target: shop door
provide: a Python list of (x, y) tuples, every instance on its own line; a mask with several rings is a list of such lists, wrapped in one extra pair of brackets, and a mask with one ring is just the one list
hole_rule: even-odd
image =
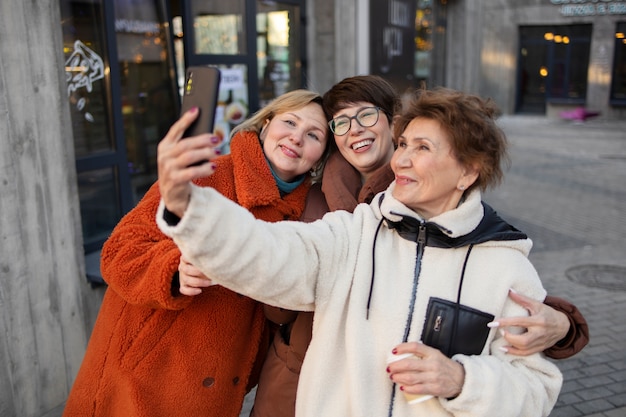
[(172, 10), (179, 85), (181, 89), (186, 66), (211, 65), (218, 67), (222, 73), (215, 128), (225, 139), (223, 151), (228, 152), (228, 136), (232, 128), (272, 99), (285, 92), (304, 87), (305, 73), (304, 59), (306, 55), (303, 23), (305, 6), (304, 1), (273, 1), (235, 0), (228, 2), (217, 0), (183, 0), (178, 10)]
[(545, 114), (547, 103), (584, 105), (586, 97), (592, 25), (564, 25), (562, 26), (533, 26), (520, 28), (520, 49), (518, 59), (518, 74), (516, 108), (516, 113)]
[(88, 277), (92, 266), (98, 276), (99, 250), (123, 215), (134, 207), (157, 178), (156, 161), (156, 146), (178, 116), (178, 94), (174, 75), (172, 44), (167, 25), (169, 18), (163, 2), (155, 0), (74, 1), (60, 0), (68, 98), (70, 105), (84, 246), (87, 261)]

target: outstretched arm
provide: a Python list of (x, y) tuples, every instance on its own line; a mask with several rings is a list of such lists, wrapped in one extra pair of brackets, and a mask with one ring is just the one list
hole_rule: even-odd
[[(544, 303), (542, 303), (511, 291), (509, 295), (511, 299), (528, 310), (530, 314), (528, 317), (513, 317), (496, 319), (491, 326), (501, 328), (508, 343), (504, 348), (509, 354), (525, 356), (542, 351), (548, 356), (554, 359), (562, 359), (572, 356), (582, 350), (589, 340), (588, 326), (583, 316), (574, 305), (562, 299), (554, 297), (547, 297)], [(520, 334), (515, 334), (505, 331), (508, 326), (517, 326), (526, 328), (527, 332)]]

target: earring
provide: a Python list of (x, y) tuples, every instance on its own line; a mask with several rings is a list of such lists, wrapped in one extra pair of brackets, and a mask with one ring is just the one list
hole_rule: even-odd
[(462, 191), (466, 190), (465, 189), (465, 185), (461, 185), (457, 187), (459, 188), (458, 189)]

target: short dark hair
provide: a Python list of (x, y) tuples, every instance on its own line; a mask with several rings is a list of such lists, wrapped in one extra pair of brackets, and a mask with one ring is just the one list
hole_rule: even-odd
[(483, 191), (500, 183), (503, 178), (502, 163), (510, 163), (507, 151), (508, 144), (506, 136), (496, 122), (497, 117), (501, 114), (493, 99), (484, 99), (478, 96), (442, 87), (438, 87), (431, 90), (420, 88), (404, 94), (402, 98), (400, 109), (394, 120), (394, 136), (397, 140), (403, 133), (410, 122), (417, 118), (422, 118), (437, 121), (449, 136), (453, 153), (459, 162), (465, 166), (475, 166), (479, 173), (478, 178), (470, 188), (478, 187)]
[(387, 116), (390, 123), (391, 123), (398, 98), (397, 92), (392, 85), (380, 76), (372, 75), (360, 75), (346, 78), (336, 84), (327, 91), (323, 96), (323, 105), (328, 115), (332, 118), (334, 114), (347, 107), (358, 102), (367, 102), (382, 109)]

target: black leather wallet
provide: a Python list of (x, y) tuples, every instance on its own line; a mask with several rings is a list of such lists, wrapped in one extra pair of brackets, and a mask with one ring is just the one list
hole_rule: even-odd
[(454, 302), (434, 297), (430, 297), (425, 322), (421, 338), (424, 344), (438, 349), (447, 356), (451, 357), (458, 353), (469, 355), (479, 355), (482, 351), (490, 330), (486, 325), (496, 317), (491, 314)]

